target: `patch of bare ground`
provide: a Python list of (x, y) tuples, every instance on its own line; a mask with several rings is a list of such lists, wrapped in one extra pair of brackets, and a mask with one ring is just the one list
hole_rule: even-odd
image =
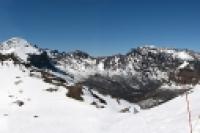
[(82, 85), (80, 84), (76, 84), (73, 86), (67, 86), (68, 92), (66, 95), (68, 97), (74, 98), (74, 99), (78, 100), (83, 101), (83, 98), (81, 96), (83, 93), (82, 89), (83, 89)]

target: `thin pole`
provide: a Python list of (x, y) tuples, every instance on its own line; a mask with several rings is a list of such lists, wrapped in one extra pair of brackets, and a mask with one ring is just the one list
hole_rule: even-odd
[(186, 97), (187, 109), (188, 117), (188, 121), (190, 132), (191, 133), (193, 133), (192, 127), (193, 128), (192, 126), (191, 117), (190, 105), (187, 91), (186, 93)]

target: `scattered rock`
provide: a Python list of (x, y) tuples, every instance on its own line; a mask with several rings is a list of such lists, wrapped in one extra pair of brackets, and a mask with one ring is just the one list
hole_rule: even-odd
[(15, 96), (13, 95), (8, 95), (8, 97), (12, 98), (13, 97)]
[(23, 80), (17, 80), (19, 81), (15, 81), (15, 85), (17, 85), (23, 82), (21, 81)]
[(15, 103), (20, 107), (24, 105), (24, 102), (20, 100), (17, 100), (13, 103)]
[(125, 108), (121, 110), (120, 109), (120, 113), (125, 113), (130, 112), (130, 108)]
[(49, 88), (47, 89), (46, 90), (46, 91), (51, 92), (57, 92), (58, 90), (58, 88)]
[(133, 113), (135, 114), (139, 113), (138, 109), (137, 109), (134, 107)]
[(92, 96), (95, 98), (101, 103), (105, 105), (107, 105), (107, 104), (106, 100), (105, 100), (94, 93), (93, 94), (92, 90), (89, 90)]
[(36, 118), (40, 117), (37, 115), (32, 116), (35, 118)]
[(3, 114), (3, 116), (8, 116), (8, 114)]
[(95, 105), (97, 109), (98, 108), (104, 108), (104, 106), (102, 105), (98, 105), (94, 100), (91, 104), (91, 105)]
[(69, 97), (73, 98), (77, 100), (81, 100), (82, 102), (83, 98), (80, 96), (83, 94), (82, 90), (82, 86), (79, 84), (77, 84), (73, 86), (67, 86), (67, 87), (69, 90), (67, 94), (65, 95), (68, 97)]

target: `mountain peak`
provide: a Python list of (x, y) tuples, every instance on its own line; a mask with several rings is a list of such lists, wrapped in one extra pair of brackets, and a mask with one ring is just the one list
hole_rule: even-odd
[(22, 44), (28, 44), (27, 40), (24, 39), (19, 37), (13, 37), (3, 42), (4, 46), (6, 44), (10, 45), (11, 44), (19, 44), (17, 45)]
[(28, 54), (38, 54), (39, 52), (39, 50), (31, 45), (28, 41), (22, 38), (18, 37), (13, 37), (9, 39), (8, 40), (3, 42), (0, 46), (0, 52), (4, 54), (9, 54), (13, 53), (20, 58), (25, 61), (27, 60)]
[(73, 56), (79, 58), (87, 58), (91, 56), (87, 53), (80, 50), (76, 50), (72, 52), (69, 53)]

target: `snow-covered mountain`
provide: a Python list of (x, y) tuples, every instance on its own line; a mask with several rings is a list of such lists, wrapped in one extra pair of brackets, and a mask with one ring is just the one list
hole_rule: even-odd
[(116, 55), (104, 57), (94, 57), (84, 52), (78, 50), (73, 52), (60, 52), (56, 50), (51, 50), (39, 48), (32, 45), (24, 39), (15, 37), (0, 44), (0, 77), (1, 81), (0, 98), (0, 132), (7, 133), (24, 133), (29, 132), (38, 133), (42, 132), (59, 133), (71, 132), (76, 133), (92, 132), (99, 133), (105, 132), (112, 133), (132, 132), (151, 133), (169, 133), (174, 132), (181, 133), (189, 131), (185, 97), (184, 94), (189, 91), (189, 98), (191, 103), (192, 119), (194, 133), (199, 133), (200, 129), (199, 117), (200, 115), (198, 102), (200, 99), (200, 87), (199, 83), (200, 77), (200, 54), (196, 52), (184, 49), (159, 48), (146, 46), (133, 49), (124, 55)]
[(15, 37), (12, 38), (2, 43), (2, 45), (0, 47), (0, 51), (2, 54), (6, 54), (13, 53), (21, 59), (25, 61), (27, 60), (28, 56), (28, 54), (40, 54), (40, 52), (38, 48), (34, 47), (29, 43), (25, 40), (21, 38)]

